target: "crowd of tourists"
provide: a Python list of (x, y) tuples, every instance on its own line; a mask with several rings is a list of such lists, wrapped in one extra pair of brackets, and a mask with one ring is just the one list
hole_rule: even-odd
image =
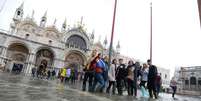
[(41, 79), (54, 80), (56, 77), (56, 71), (53, 69), (47, 69), (46, 65), (45, 64), (41, 64), (38, 68), (34, 67), (33, 69), (32, 67), (32, 77), (35, 78)]
[[(91, 55), (91, 57), (88, 61), (83, 70), (84, 71), (84, 75), (82, 89), (84, 91), (94, 92), (98, 92), (102, 93), (104, 92), (112, 94), (124, 95), (124, 93), (123, 92), (127, 90), (128, 97), (129, 96), (133, 96), (137, 97), (138, 96), (137, 89), (141, 89), (142, 96), (147, 97), (153, 98), (157, 99), (159, 94), (162, 82), (161, 77), (157, 70), (157, 67), (151, 64), (151, 60), (149, 60), (141, 66), (140, 62), (135, 62), (131, 60), (129, 61), (127, 65), (125, 64), (123, 59), (113, 59), (110, 65), (109, 66), (108, 58), (107, 56), (103, 57), (102, 58), (100, 53), (99, 55), (96, 50), (94, 50)], [(88, 87), (86, 86), (87, 84), (88, 82)]]
[[(123, 95), (125, 95), (124, 91), (127, 91), (127, 95), (129, 96), (133, 96), (137, 97), (139, 93), (139, 91), (137, 94), (138, 89), (140, 89), (141, 96), (146, 97), (154, 98), (157, 99), (159, 95), (161, 88), (162, 83), (161, 74), (157, 72), (157, 67), (154, 65), (152, 65), (151, 60), (147, 60), (147, 63), (142, 64), (142, 65), (138, 62), (133, 62), (135, 61), (131, 60), (126, 64), (125, 64), (123, 59), (113, 59), (109, 65), (109, 60), (107, 56), (103, 57), (102, 56), (102, 55), (95, 50), (94, 50), (91, 55), (83, 69), (83, 74), (77, 71), (76, 69), (68, 67), (62, 68), (58, 71), (57, 77), (61, 82), (62, 83), (70, 83), (68, 82), (74, 83), (79, 78), (78, 75), (81, 76), (79, 80), (83, 82), (82, 85), (82, 90), (94, 93), (94, 92), (103, 93)], [(47, 70), (43, 69), (44, 65), (42, 65), (37, 69), (32, 69), (33, 77), (37, 74), (36, 76), (39, 78), (45, 77), (46, 79), (55, 78), (56, 74), (55, 70)], [(176, 91), (176, 83), (172, 81), (171, 82), (171, 86), (173, 89), (173, 94), (172, 96), (173, 98)]]

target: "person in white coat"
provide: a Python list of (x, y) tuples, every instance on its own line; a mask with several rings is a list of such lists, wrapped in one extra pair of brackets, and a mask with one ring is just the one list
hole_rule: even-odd
[(112, 85), (112, 93), (115, 94), (116, 84), (115, 86), (116, 79), (116, 75), (115, 74), (117, 66), (117, 61), (118, 60), (114, 59), (113, 58), (112, 63), (110, 67), (108, 72), (109, 86), (107, 88), (106, 92), (109, 93), (110, 93), (110, 89)]

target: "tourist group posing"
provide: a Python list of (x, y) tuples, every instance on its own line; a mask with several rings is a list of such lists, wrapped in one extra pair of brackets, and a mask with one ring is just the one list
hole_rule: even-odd
[[(90, 58), (85, 66), (84, 71), (84, 76), (83, 81), (82, 90), (85, 91), (88, 89), (89, 92), (102, 92), (106, 91), (106, 93), (110, 93), (114, 94), (123, 95), (123, 93), (126, 89), (129, 96), (133, 96), (137, 97), (137, 89), (141, 87), (142, 96), (147, 97), (153, 98), (157, 99), (161, 87), (160, 87), (162, 83), (161, 80), (160, 74), (158, 74), (156, 66), (152, 65), (150, 60), (147, 61), (147, 64), (145, 63), (141, 66), (139, 62), (135, 62), (135, 64), (131, 59), (128, 63), (128, 65), (124, 64), (124, 63), (123, 59), (113, 59), (109, 67), (108, 60), (109, 60), (107, 56), (105, 57), (101, 57), (101, 54), (97, 54), (97, 52), (95, 49), (92, 53), (91, 58)], [(87, 83), (88, 81), (88, 87), (87, 86), (86, 88)]]

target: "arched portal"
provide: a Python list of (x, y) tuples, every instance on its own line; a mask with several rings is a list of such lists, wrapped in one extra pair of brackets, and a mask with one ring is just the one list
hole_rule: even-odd
[(28, 48), (23, 44), (19, 43), (14, 43), (12, 44), (8, 47), (7, 56), (9, 60), (8, 63), (10, 66), (8, 66), (9, 70), (14, 71), (12, 72), (17, 72), (19, 73), (23, 71), (26, 64), (25, 65), (29, 52)]
[(77, 70), (81, 70), (82, 66), (83, 65), (85, 61), (85, 57), (84, 56), (81, 52), (73, 51), (71, 52), (70, 53), (66, 55), (65, 61), (65, 65), (66, 67), (73, 68)]
[(36, 54), (36, 63), (35, 63), (37, 67), (38, 67), (43, 64), (45, 67), (45, 68), (49, 67), (47, 68), (51, 68), (53, 64), (54, 56), (53, 52), (49, 49), (40, 49)]

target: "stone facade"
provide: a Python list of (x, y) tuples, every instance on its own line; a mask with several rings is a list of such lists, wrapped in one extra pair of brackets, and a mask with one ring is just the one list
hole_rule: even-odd
[(80, 68), (86, 61), (89, 55), (92, 48), (94, 37), (93, 33), (88, 33), (84, 30), (83, 25), (80, 20), (78, 25), (71, 28), (67, 27), (65, 20), (60, 31), (55, 27), (56, 19), (54, 24), (50, 26), (46, 26), (47, 18), (47, 11), (41, 19), (39, 26), (35, 22), (32, 13), (32, 17), (23, 18), (23, 4), (18, 8), (17, 8), (13, 18), (13, 22), (11, 24), (10, 31), (6, 31), (0, 30), (0, 64), (6, 65), (6, 69), (12, 71), (14, 66), (17, 66), (21, 68), (23, 73), (30, 73), (33, 67), (38, 67), (41, 63), (45, 63), (48, 68), (52, 69), (57, 69), (68, 66), (72, 67), (76, 67)]
[(196, 94), (201, 94), (200, 90), (201, 92), (201, 66), (193, 66), (191, 67), (181, 67), (175, 71), (175, 73), (174, 77), (178, 82), (178, 87), (181, 93), (187, 91), (193, 91), (198, 93)]

